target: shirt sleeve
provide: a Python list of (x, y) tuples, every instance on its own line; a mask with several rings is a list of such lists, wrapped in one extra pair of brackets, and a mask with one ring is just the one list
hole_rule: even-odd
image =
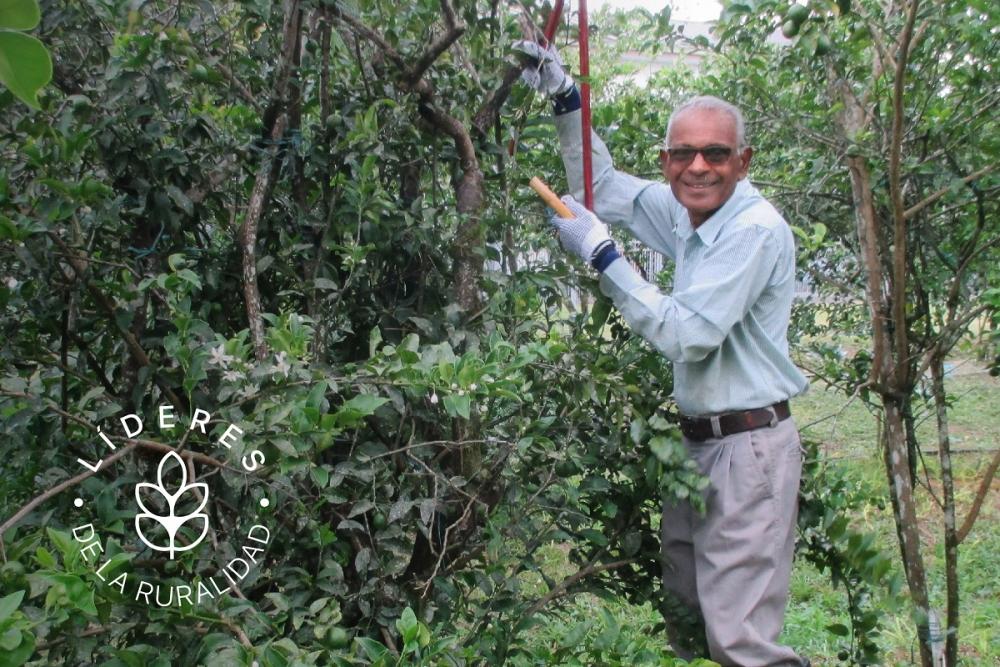
[(774, 269), (779, 263), (780, 245), (770, 230), (754, 224), (721, 237), (707, 249), (698, 267), (680, 289), (675, 288), (672, 296), (667, 295), (641, 277), (625, 259), (619, 259), (610, 264), (601, 276), (600, 285), (603, 292), (612, 299), (630, 326), (666, 357), (674, 361), (689, 362), (702, 360), (721, 345), (733, 326), (744, 318), (767, 287)]
[[(615, 169), (610, 153), (602, 140), (592, 131), (592, 160), (594, 184), (594, 211), (603, 222), (624, 228), (629, 234), (654, 250), (673, 258), (677, 244), (675, 231), (677, 216), (682, 209), (665, 183), (641, 179)], [(582, 146), (582, 123), (580, 110), (559, 114), (555, 118), (567, 180), (572, 194), (578, 201), (583, 201)]]

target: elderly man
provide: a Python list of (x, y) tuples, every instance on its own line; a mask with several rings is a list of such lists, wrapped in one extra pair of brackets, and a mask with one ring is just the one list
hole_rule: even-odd
[[(753, 152), (745, 138), (741, 111), (716, 97), (695, 97), (673, 110), (660, 158), (666, 184), (641, 179), (616, 171), (606, 146), (593, 136), (594, 213), (570, 197), (563, 197), (575, 218), (552, 218), (564, 247), (600, 271), (600, 286), (632, 328), (674, 364), (674, 397), (681, 413), (683, 443), (708, 480), (705, 513), (695, 512), (687, 502), (664, 501), (661, 525), (665, 596), (691, 616), (702, 619), (710, 657), (724, 666), (807, 665), (793, 650), (776, 642), (783, 624), (794, 545), (801, 457), (799, 436), (787, 400), (805, 390), (808, 382), (789, 359), (787, 333), (794, 287), (795, 252), (792, 232), (779, 213), (746, 179)], [(528, 84), (553, 97), (563, 160), (571, 188), (578, 198), (582, 190), (580, 97), (573, 82), (554, 52), (526, 42), (518, 46), (539, 64), (526, 70)], [(675, 261), (674, 288), (669, 296), (645, 280), (621, 257), (603, 221), (622, 226), (632, 237)], [(678, 624), (672, 623), (671, 641), (681, 655), (688, 653)]]

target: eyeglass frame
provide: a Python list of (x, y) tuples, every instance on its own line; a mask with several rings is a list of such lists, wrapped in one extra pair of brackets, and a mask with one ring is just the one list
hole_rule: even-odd
[[(734, 156), (740, 154), (740, 149), (734, 149), (733, 147), (719, 144), (710, 144), (710, 145), (699, 147), (688, 146), (674, 147), (661, 147), (661, 155), (678, 164), (689, 164), (694, 161), (695, 157), (700, 154), (705, 162), (710, 165), (716, 166), (724, 164)], [(710, 157), (706, 151), (721, 149), (725, 151), (724, 155), (720, 158)], [(685, 158), (676, 157), (673, 153), (676, 151), (692, 151), (690, 156)]]

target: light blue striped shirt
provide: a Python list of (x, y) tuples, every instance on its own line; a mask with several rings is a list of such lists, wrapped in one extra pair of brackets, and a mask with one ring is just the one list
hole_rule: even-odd
[[(638, 240), (675, 261), (673, 292), (668, 296), (641, 277), (624, 258), (613, 261), (600, 277), (600, 289), (611, 298), (629, 325), (674, 364), (674, 397), (683, 415), (708, 415), (767, 406), (804, 392), (808, 382), (789, 357), (787, 335), (795, 278), (794, 235), (778, 211), (745, 179), (739, 182), (731, 199), (695, 230), (684, 207), (679, 203), (666, 183), (640, 179), (616, 170), (605, 144), (594, 134), (592, 138), (595, 212), (602, 221), (622, 227)], [(573, 196), (582, 201), (582, 148), (580, 111), (556, 116), (564, 163)]]

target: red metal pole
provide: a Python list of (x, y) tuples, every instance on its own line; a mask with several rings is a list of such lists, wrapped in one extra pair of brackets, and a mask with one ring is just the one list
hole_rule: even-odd
[[(545, 35), (540, 42), (541, 46), (548, 47), (553, 41), (561, 19), (564, 0), (556, 0), (552, 10), (547, 20), (543, 35)], [(508, 155), (513, 156), (516, 148), (516, 137), (512, 137), (508, 143)]]
[(561, 18), (563, 7), (563, 0), (556, 0), (548, 19), (544, 31), (544, 41), (541, 45), (546, 47), (552, 43), (556, 31)]
[(589, 76), (589, 48), (587, 7), (586, 0), (579, 0), (579, 38), (580, 72), (582, 80), (580, 88), (582, 123), (582, 149), (584, 192), (584, 205), (589, 210), (593, 210), (593, 187), (591, 131), (590, 85), (588, 80)]

